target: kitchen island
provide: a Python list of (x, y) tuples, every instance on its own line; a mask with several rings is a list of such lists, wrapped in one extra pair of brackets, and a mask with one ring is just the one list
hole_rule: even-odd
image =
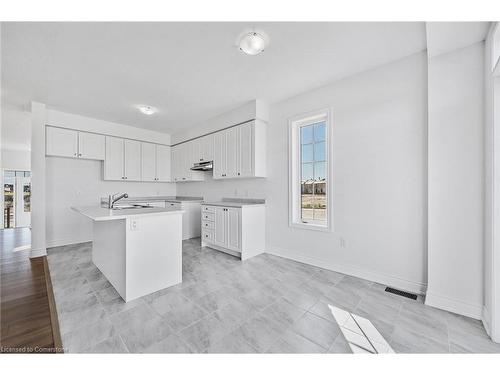
[(114, 209), (92, 206), (90, 207), (70, 207), (75, 211), (83, 215), (93, 221), (93, 234), (92, 261), (126, 302), (182, 282), (182, 220), (183, 210), (167, 208), (150, 207), (144, 208)]

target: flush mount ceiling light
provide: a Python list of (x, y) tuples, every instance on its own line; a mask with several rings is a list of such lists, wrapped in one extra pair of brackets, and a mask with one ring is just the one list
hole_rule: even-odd
[(263, 33), (261, 33), (254, 31), (243, 34), (245, 35), (241, 36), (238, 44), (240, 50), (249, 55), (256, 55), (264, 51), (264, 50), (269, 44), (269, 38)]
[(142, 113), (147, 115), (151, 115), (157, 112), (157, 109), (154, 107), (147, 105), (139, 105), (138, 108)]

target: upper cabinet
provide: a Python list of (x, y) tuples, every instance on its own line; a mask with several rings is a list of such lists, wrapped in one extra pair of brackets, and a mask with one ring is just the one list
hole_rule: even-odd
[(142, 176), (141, 181), (163, 182), (170, 182), (171, 176), (171, 162), (170, 147), (168, 146), (142, 142), (141, 148)]
[(171, 147), (172, 153), (172, 181), (175, 182), (202, 181), (206, 178), (204, 172), (198, 171), (192, 171), (191, 168), (197, 160), (199, 153), (199, 144), (194, 141), (188, 141)]
[(46, 155), (51, 156), (56, 156), (100, 160), (104, 160), (105, 156), (105, 136), (98, 134), (79, 131), (70, 129), (47, 126), (46, 129)]
[(215, 133), (214, 152), (214, 164), (213, 179), (260, 177), (266, 177), (266, 123), (256, 120)]

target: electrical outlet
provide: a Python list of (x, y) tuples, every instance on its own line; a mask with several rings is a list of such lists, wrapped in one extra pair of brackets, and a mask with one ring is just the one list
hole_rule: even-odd
[(130, 220), (130, 229), (131, 231), (135, 231), (139, 230), (139, 220), (134, 218)]
[(346, 248), (346, 242), (344, 238), (342, 237), (340, 237), (340, 247), (342, 248)]

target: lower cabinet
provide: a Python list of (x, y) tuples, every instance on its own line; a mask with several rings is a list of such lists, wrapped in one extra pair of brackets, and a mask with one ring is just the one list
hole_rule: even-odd
[(185, 211), (183, 215), (182, 224), (182, 239), (184, 240), (197, 237), (200, 237), (201, 233), (200, 218), (201, 217), (200, 213), (201, 211), (199, 202), (183, 202), (165, 201), (165, 208), (181, 209)]
[(244, 205), (241, 207), (232, 207), (216, 206), (204, 203), (201, 207), (202, 246), (207, 246), (240, 257), (244, 260), (264, 252), (265, 250), (265, 205)]

